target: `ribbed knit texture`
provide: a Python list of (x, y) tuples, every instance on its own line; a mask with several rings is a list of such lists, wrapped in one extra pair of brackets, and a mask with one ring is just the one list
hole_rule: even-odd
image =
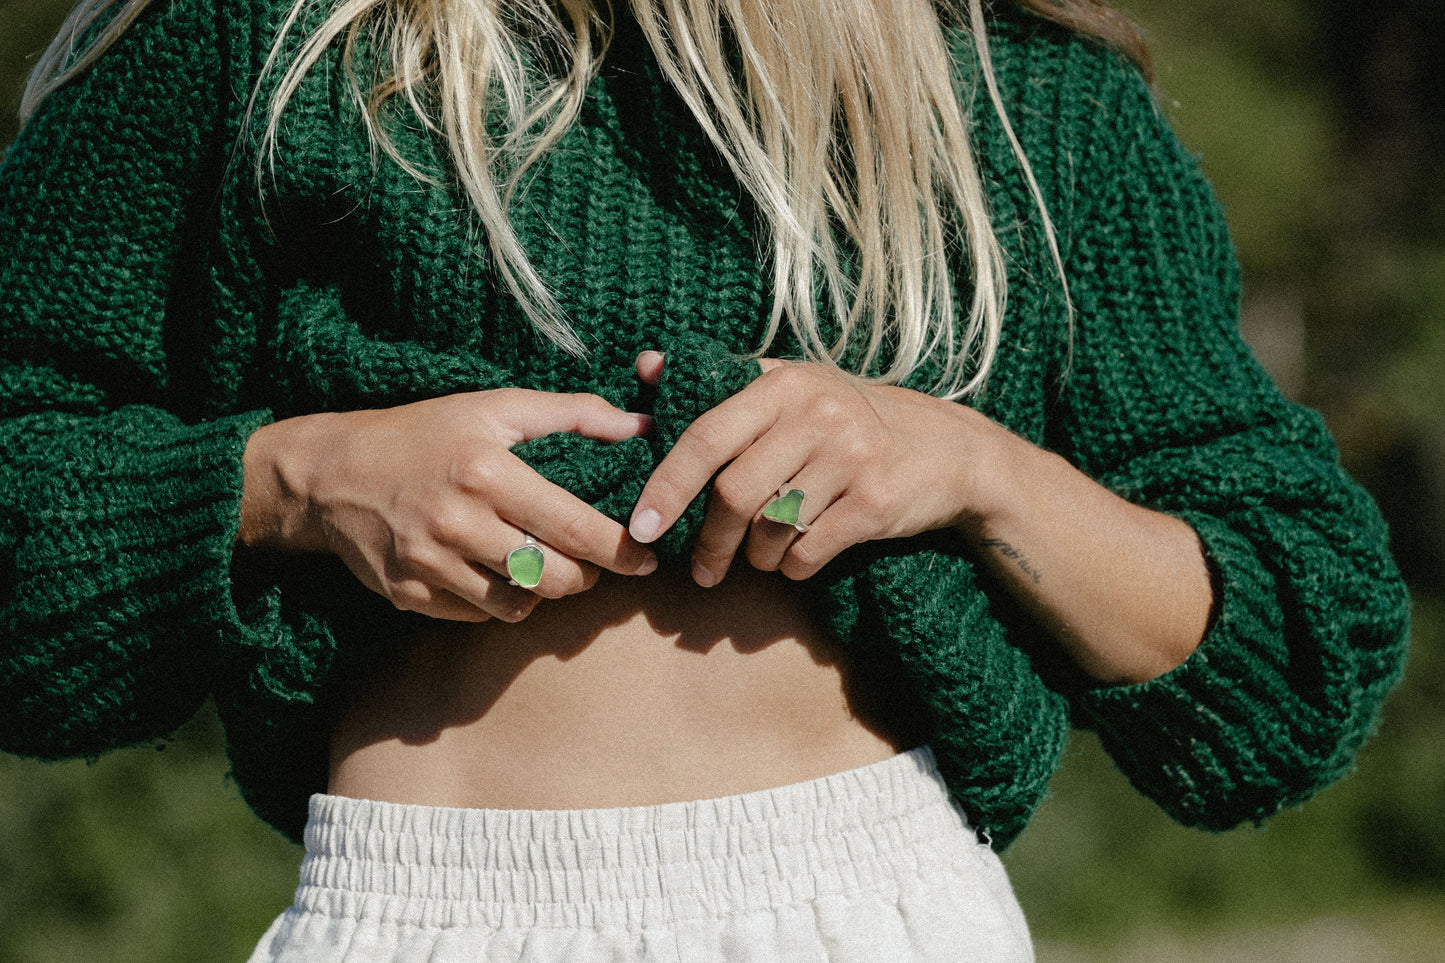
[[(257, 194), (253, 130), (239, 142), (243, 110), (284, 4), (276, 0), (175, 0), (156, 4), (87, 75), (51, 97), (11, 151), (0, 179), (0, 457), (0, 749), (43, 757), (87, 756), (168, 735), (211, 693), (226, 724), (234, 776), (255, 811), (294, 839), (303, 825), (307, 795), (325, 788), (327, 696), (351, 666), (382, 658), (413, 623), (327, 558), (232, 559), (245, 438), (268, 419), (504, 386), (597, 392), (624, 407), (654, 411), (657, 433), (613, 446), (555, 435), (516, 449), (538, 471), (622, 520), (657, 462), (688, 422), (747, 384), (770, 294), (751, 206), (657, 73), (635, 31), (622, 30), (577, 126), (538, 170), (514, 212), (521, 238), (593, 353), (579, 362), (538, 339), (493, 273), (460, 195), (374, 161), (330, 61), (307, 78), (283, 122), (277, 170)], [(858, 546), (803, 585), (817, 615), (866, 670), (902, 675), (935, 725), (938, 763), (972, 822), (1002, 847), (1022, 829), (1044, 792), (1071, 723), (1094, 727), (1132, 782), (1178, 819), (1216, 829), (1267, 816), (1343, 774), (1401, 668), (1408, 606), (1373, 505), (1342, 473), (1318, 417), (1283, 400), (1236, 337), (1238, 278), (1218, 206), (1134, 72), (1116, 56), (1022, 14), (999, 12), (993, 51), (1010, 110), (1056, 220), (1078, 316), (1071, 338), (1032, 204), (995, 117), (977, 97), (974, 131), (1012, 282), (1004, 344), (980, 409), (1131, 499), (1186, 518), (1199, 533), (1218, 577), (1218, 617), (1196, 655), (1147, 685), (1092, 689), (955, 540), (937, 535)], [(655, 394), (638, 389), (630, 364), (647, 347), (668, 351), (667, 375)], [(443, 170), (444, 150), (401, 122), (394, 134), (410, 157)], [(700, 520), (700, 502), (660, 546), (669, 561), (685, 553)]]

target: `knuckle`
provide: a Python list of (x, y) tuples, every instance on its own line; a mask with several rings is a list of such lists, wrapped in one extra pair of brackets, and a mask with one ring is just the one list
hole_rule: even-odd
[(838, 378), (821, 362), (791, 364), (780, 368), (778, 372), (784, 383), (798, 389), (826, 389), (839, 384)]
[(782, 575), (792, 581), (798, 581), (805, 580), (813, 574), (809, 568), (791, 557), (785, 557), (778, 569)]
[(793, 543), (786, 554), (783, 564), (784, 573), (788, 574), (789, 569), (795, 570), (812, 570), (821, 564), (819, 544), (815, 541), (800, 540)]
[[(393, 553), (397, 572), (412, 574), (431, 570), (434, 566), (434, 556), (429, 540), (416, 538), (399, 537), (394, 540)], [(410, 581), (404, 578), (397, 581)]]
[(571, 565), (563, 573), (546, 578), (532, 591), (542, 598), (559, 599), (585, 591), (593, 586), (598, 579), (599, 572), (595, 566), (587, 565)]
[(850, 464), (858, 465), (865, 464), (876, 453), (875, 446), (858, 431), (841, 431), (836, 435), (839, 454)]
[(807, 545), (795, 543), (781, 560), (777, 570), (789, 580), (798, 581), (812, 577), (833, 557), (830, 550)]
[(779, 555), (775, 550), (771, 550), (762, 540), (750, 538), (745, 550), (746, 558), (752, 567), (761, 571), (776, 571), (779, 566)]
[(865, 521), (882, 519), (891, 509), (889, 497), (883, 489), (870, 486), (864, 486), (850, 493), (849, 504), (843, 508), (844, 518), (849, 521)]
[(431, 603), (433, 595), (429, 586), (417, 579), (402, 579), (391, 582), (387, 587), (386, 595), (395, 607), (402, 611), (420, 611)]
[(509, 598), (505, 600), (496, 616), (502, 621), (510, 623), (518, 623), (530, 615), (540, 601), (541, 597), (527, 592), (524, 597), (516, 599)]
[(556, 547), (570, 555), (586, 555), (594, 539), (589, 537), (592, 533), (592, 520), (587, 509), (575, 508), (566, 513), (560, 520), (561, 526), (559, 532), (560, 544)]
[(528, 590), (536, 597), (554, 600), (562, 598), (569, 594), (557, 579), (544, 579), (542, 582)]
[(454, 485), (466, 491), (477, 493), (485, 493), (496, 489), (501, 481), (501, 469), (496, 459), (480, 454), (474, 454), (457, 459), (452, 465), (449, 480)]
[(670, 472), (665, 468), (654, 473), (647, 483), (654, 504), (670, 508), (679, 514), (687, 503), (688, 495), (684, 488), (674, 477), (675, 471)]
[(683, 431), (679, 444), (685, 440), (689, 445), (697, 447), (708, 453), (719, 450), (726, 442), (725, 427), (718, 418), (709, 417), (705, 414), (694, 421)]
[(814, 424), (826, 427), (848, 426), (854, 421), (852, 408), (847, 399), (832, 391), (824, 391), (819, 393), (814, 393), (809, 407), (809, 417)]
[(615, 407), (604, 398), (594, 393), (581, 392), (573, 394), (573, 398), (585, 409), (599, 414), (613, 411)]
[(528, 591), (536, 598), (560, 599), (577, 591), (575, 584), (577, 580), (572, 575), (559, 575), (549, 573), (538, 585)]
[(764, 372), (760, 379), (781, 386), (796, 385), (810, 376), (810, 366), (806, 364), (784, 362)]
[(695, 545), (692, 555), (694, 561), (702, 563), (716, 571), (718, 565), (730, 561), (732, 557), (732, 552), (728, 551), (717, 545), (709, 544), (700, 541)]
[(733, 515), (750, 515), (756, 506), (748, 503), (752, 500), (751, 492), (752, 486), (738, 474), (725, 473), (718, 478), (713, 487), (713, 497), (717, 507)]
[(449, 513), (433, 515), (430, 519), (427, 528), (428, 534), (433, 542), (448, 545), (457, 545), (463, 543), (467, 538), (469, 527), (464, 518), (458, 513)]

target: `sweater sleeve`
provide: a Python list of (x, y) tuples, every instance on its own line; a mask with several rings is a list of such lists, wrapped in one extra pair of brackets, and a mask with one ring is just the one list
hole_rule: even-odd
[(1185, 519), (1197, 532), (1216, 580), (1215, 617), (1200, 647), (1182, 666), (1145, 684), (1091, 689), (1072, 695), (1076, 721), (1093, 728), (1130, 781), (1180, 822), (1218, 830), (1263, 817), (1305, 798), (1345, 773), (1402, 668), (1408, 618), (1407, 594), (1387, 552), (1385, 528), (1370, 499), (1344, 474), (1319, 415), (1284, 400), (1237, 335), (1238, 272), (1219, 205), (1133, 71), (1100, 56), (1092, 85), (1094, 115), (1075, 154), (1078, 193), (1066, 263), (1077, 316), (1055, 441), (1064, 454), (1106, 487), (1135, 502)]
[(0, 366), (0, 575), (0, 749), (41, 757), (85, 756), (167, 734), (192, 714), (204, 697), (218, 636), (246, 631), (231, 599), (230, 564), (241, 481), (240, 456), (249, 434), (268, 417), (263, 411), (205, 419), (172, 385), (166, 355), (198, 309), (185, 265), (223, 157), (213, 143), (224, 95), (219, 55), (225, 25), (206, 0), (157, 3), (85, 74), (48, 98), (23, 130), (0, 172), (0, 335), (6, 348)]

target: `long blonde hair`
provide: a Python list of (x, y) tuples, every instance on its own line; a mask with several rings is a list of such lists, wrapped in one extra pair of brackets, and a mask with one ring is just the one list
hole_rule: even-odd
[[(929, 359), (941, 374), (933, 390), (944, 397), (964, 397), (982, 386), (995, 356), (1005, 309), (1007, 277), (968, 135), (967, 108), (946, 30), (972, 33), (979, 77), (1017, 157), (1043, 220), (1045, 241), (1063, 284), (1063, 269), (1048, 211), (1005, 113), (989, 55), (981, 0), (632, 0), (633, 13), (665, 74), (756, 203), (769, 229), (774, 297), (761, 353), (786, 321), (810, 358), (836, 366), (844, 356), (880, 381), (899, 382)], [(575, 123), (611, 32), (611, 11), (586, 0), (516, 0), (503, 11), (502, 0), (296, 0), (279, 32), (262, 76), (285, 67), (265, 109), (261, 164), (274, 154), (280, 116), (308, 72), (340, 40), (346, 77), (375, 145), (422, 180), (435, 176), (408, 164), (380, 124), (380, 106), (396, 96), (448, 142), (455, 178), (476, 212), (502, 277), (540, 332), (567, 351), (581, 355), (586, 350), (526, 254), (508, 218), (509, 205), (525, 174)], [(24, 119), (45, 95), (83, 70), (134, 21), (151, 0), (81, 0), (34, 71), (21, 108)], [(1101, 0), (1016, 0), (1022, 6), (1121, 47), (1147, 67), (1147, 54), (1129, 23)], [(954, 324), (952, 259), (960, 248), (968, 259), (974, 293), (961, 331)], [(320, 25), (291, 52), (287, 44), (302, 18), (320, 2), (335, 4)], [(384, 55), (373, 69), (358, 69), (357, 44), (361, 37)], [(119, 10), (84, 50), (76, 50), (77, 38), (117, 4)], [(818, 311), (819, 294), (837, 337), (827, 338)]]

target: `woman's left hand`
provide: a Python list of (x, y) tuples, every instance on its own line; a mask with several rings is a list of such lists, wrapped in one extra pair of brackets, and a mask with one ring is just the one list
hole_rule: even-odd
[[(705, 518), (693, 555), (693, 575), (698, 584), (709, 587), (723, 578), (740, 547), (755, 569), (778, 570), (791, 579), (807, 579), (848, 547), (868, 540), (901, 537), (962, 524), (979, 503), (973, 480), (990, 475), (976, 470), (994, 424), (970, 408), (907, 389), (849, 380), (818, 364), (761, 359), (762, 375), (743, 391), (699, 417), (683, 434), (649, 479), (631, 516), (630, 533), (639, 542), (651, 542), (674, 523), (693, 498), (713, 481)], [(761, 513), (779, 494), (795, 488), (806, 493), (798, 519), (807, 529), (765, 519)], [(639, 377), (655, 384), (665, 361), (653, 351), (638, 358)]]
[[(1199, 538), (1185, 521), (1130, 502), (1104, 488), (1059, 456), (1034, 445), (969, 407), (902, 388), (858, 383), (819, 365), (762, 360), (763, 373), (749, 387), (696, 419), (647, 481), (629, 525), (634, 540), (648, 543), (675, 522), (686, 506), (717, 474), (694, 556), (694, 580), (712, 586), (724, 575), (741, 545), (753, 566), (805, 580), (852, 544), (951, 527), (1089, 676), (1106, 683), (1144, 682), (1182, 663), (1198, 645), (1209, 623), (1215, 595)], [(780, 492), (794, 487), (807, 492), (798, 521), (810, 524), (805, 532), (762, 518), (762, 511)], [(657, 383), (664, 361), (656, 352), (644, 352), (636, 366), (644, 382)]]

